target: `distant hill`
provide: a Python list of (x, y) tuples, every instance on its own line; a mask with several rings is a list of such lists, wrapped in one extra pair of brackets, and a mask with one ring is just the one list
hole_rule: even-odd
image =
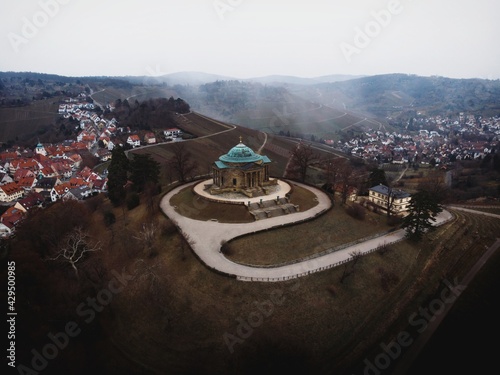
[[(296, 137), (323, 139), (345, 139), (368, 129), (391, 130), (391, 125), (398, 126), (419, 112), (425, 115), (454, 115), (463, 112), (486, 116), (500, 115), (500, 80), (466, 79), (454, 79), (443, 77), (426, 77), (402, 74), (391, 74), (372, 76), (331, 75), (306, 78), (283, 75), (275, 75), (246, 79), (237, 79), (232, 77), (206, 73), (185, 71), (154, 77), (150, 76), (122, 77), (67, 77), (28, 72), (0, 72), (0, 102), (2, 106), (19, 107), (27, 106), (33, 101), (77, 94), (85, 90), (96, 101), (104, 104), (111, 103), (118, 99), (139, 102), (155, 98), (180, 98), (186, 101), (193, 110), (216, 119), (275, 134), (289, 134)], [(19, 112), (5, 115), (10, 131), (1, 140), (8, 140), (17, 135)], [(32, 131), (36, 131), (37, 115), (24, 118), (36, 121), (30, 124)], [(51, 120), (44, 118), (44, 125), (50, 125)]]
[(218, 81), (237, 81), (258, 83), (270, 85), (312, 85), (322, 83), (339, 82), (362, 77), (363, 76), (343, 75), (329, 75), (309, 78), (286, 75), (271, 75), (259, 77), (253, 77), (244, 79), (235, 77), (192, 71), (186, 71), (184, 72), (178, 72), (157, 76), (133, 76), (117, 77), (121, 79), (126, 79), (134, 83), (149, 83), (153, 84), (164, 83), (170, 86), (181, 85), (189, 85), (194, 86), (201, 85)]
[(375, 119), (349, 111), (330, 107), (315, 101), (314, 95), (309, 98), (296, 95), (292, 89), (278, 85), (267, 85), (260, 83), (232, 80), (234, 81), (218, 81), (202, 85), (198, 87), (186, 86), (177, 86), (175, 89), (179, 96), (186, 100), (194, 110), (220, 120), (234, 123), (273, 134), (282, 134), (309, 139), (340, 139), (346, 134), (368, 128), (385, 129), (386, 124), (382, 124)]
[(224, 81), (237, 79), (232, 77), (219, 75), (200, 72), (191, 72), (187, 71), (185, 72), (180, 72), (168, 74), (161, 76), (161, 80), (171, 86), (178, 85), (200, 85), (212, 82), (219, 81)]
[(244, 81), (246, 81), (264, 84), (275, 84), (279, 85), (283, 84), (306, 85), (311, 85), (321, 82), (313, 78), (305, 78), (293, 76), (279, 75), (270, 75), (268, 76), (258, 77), (245, 79)]
[(313, 78), (317, 81), (324, 83), (329, 83), (346, 81), (359, 78), (365, 77), (366, 76), (352, 75), (344, 75), (335, 74), (331, 75), (326, 75)]
[(443, 77), (425, 77), (401, 74), (389, 74), (365, 77), (341, 82), (318, 84), (295, 93), (306, 99), (316, 94), (316, 99), (324, 104), (341, 103), (348, 108), (367, 113), (380, 117), (391, 116), (403, 110), (417, 110), (431, 114), (455, 114), (459, 112), (470, 112), (485, 115), (500, 115), (500, 80), (466, 79), (454, 79)]

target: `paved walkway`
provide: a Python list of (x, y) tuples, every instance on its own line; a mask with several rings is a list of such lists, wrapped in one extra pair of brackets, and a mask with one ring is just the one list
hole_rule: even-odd
[[(480, 211), (472, 209), (470, 209), (475, 207), (480, 208), (488, 208), (486, 207), (476, 206), (468, 208), (467, 208), (464, 206), (448, 206), (452, 209), (459, 210), (466, 212), (482, 215), (496, 218), (500, 218), (500, 215), (482, 211)], [(498, 208), (498, 206), (492, 206), (492, 208)]]
[[(291, 186), (287, 183), (279, 179), (278, 181), (279, 190), (273, 193), (268, 195), (255, 197), (251, 198), (249, 197), (245, 197), (230, 199), (229, 200), (236, 202), (241, 202), (248, 206), (248, 202), (253, 203), (258, 203), (262, 200), (271, 200), (284, 197), (290, 192)], [(227, 201), (223, 194), (219, 195), (211, 195), (208, 191), (204, 190), (205, 184), (212, 184), (214, 179), (210, 178), (195, 185), (194, 189), (195, 193), (199, 195), (207, 198), (211, 200)]]
[[(271, 228), (278, 228), (286, 224), (303, 221), (317, 216), (331, 207), (331, 200), (325, 193), (318, 189), (302, 184), (294, 182), (292, 183), (314, 192), (318, 200), (318, 205), (306, 211), (244, 224), (230, 224), (196, 220), (185, 217), (176, 212), (169, 202), (172, 197), (188, 185), (179, 186), (164, 196), (160, 204), (160, 209), (178, 225), (183, 232), (189, 233), (190, 239), (194, 242), (192, 246), (193, 250), (208, 267), (223, 273), (235, 276), (238, 280), (247, 281), (256, 281), (275, 282), (300, 277), (334, 267), (351, 258), (350, 252), (355, 251), (366, 253), (385, 244), (389, 244), (403, 240), (405, 236), (405, 230), (399, 230), (346, 248), (323, 256), (283, 266), (262, 268), (248, 266), (236, 263), (228, 259), (220, 252), (221, 244), (243, 234), (253, 233)], [(435, 225), (440, 225), (453, 218), (452, 214), (445, 210), (438, 215)]]

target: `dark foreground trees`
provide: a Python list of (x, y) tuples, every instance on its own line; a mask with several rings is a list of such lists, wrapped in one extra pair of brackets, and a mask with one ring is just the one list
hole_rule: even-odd
[(116, 146), (112, 152), (112, 159), (108, 171), (108, 196), (111, 202), (116, 206), (120, 205), (125, 199), (126, 195), (125, 186), (128, 180), (128, 175), (129, 161), (122, 147)]
[(429, 192), (424, 190), (422, 190), (412, 195), (409, 207), (409, 213), (403, 220), (402, 227), (406, 229), (406, 235), (410, 240), (417, 241), (422, 239), (424, 232), (432, 228), (433, 224), (436, 220), (435, 216), (441, 212), (442, 208), (437, 201), (435, 196)]
[(134, 154), (133, 158), (130, 162), (130, 178), (134, 185), (134, 187), (138, 192), (142, 192), (148, 183), (158, 184), (159, 180), (160, 170), (160, 164), (155, 160), (154, 160), (150, 154)]
[(122, 204), (127, 198), (127, 194), (126, 187), (129, 181), (132, 182), (133, 190), (138, 193), (148, 190), (149, 185), (157, 186), (159, 181), (160, 171), (160, 164), (149, 154), (134, 154), (131, 160), (128, 159), (122, 147), (116, 147), (113, 151), (112, 160), (108, 169), (108, 196), (113, 205), (118, 206)]

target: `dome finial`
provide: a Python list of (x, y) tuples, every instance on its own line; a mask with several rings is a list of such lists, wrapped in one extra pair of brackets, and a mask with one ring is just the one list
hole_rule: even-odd
[(240, 138), (240, 143), (242, 143), (242, 136), (238, 137)]

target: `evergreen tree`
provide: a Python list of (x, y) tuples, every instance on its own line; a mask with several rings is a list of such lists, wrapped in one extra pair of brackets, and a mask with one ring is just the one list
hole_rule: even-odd
[(130, 170), (131, 174), (130, 179), (134, 183), (134, 187), (138, 192), (142, 191), (145, 185), (149, 182), (156, 184), (159, 182), (160, 164), (155, 160), (154, 160), (150, 154), (134, 154), (133, 158), (130, 162)]
[(107, 184), (108, 188), (108, 196), (112, 203), (116, 206), (120, 205), (124, 201), (126, 194), (125, 188), (128, 178), (129, 161), (122, 147), (116, 146), (112, 152), (112, 159), (108, 171), (108, 180)]
[(404, 218), (402, 227), (406, 229), (406, 237), (415, 241), (421, 240), (425, 231), (433, 228), (433, 222), (436, 221), (435, 216), (443, 210), (437, 202), (434, 196), (427, 191), (422, 190), (412, 195), (409, 207), (409, 214)]

